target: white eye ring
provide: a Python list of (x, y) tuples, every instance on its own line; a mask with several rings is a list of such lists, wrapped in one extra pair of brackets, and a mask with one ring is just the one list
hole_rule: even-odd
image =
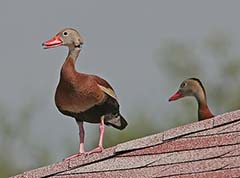
[(63, 34), (63, 36), (68, 36), (68, 32), (64, 31)]
[(186, 87), (188, 85), (186, 84), (188, 83), (184, 82), (179, 86), (182, 88)]

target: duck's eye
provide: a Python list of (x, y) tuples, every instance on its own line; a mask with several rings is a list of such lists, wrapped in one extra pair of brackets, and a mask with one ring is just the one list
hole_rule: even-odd
[(63, 32), (63, 35), (66, 36), (68, 35), (68, 32), (64, 31), (66, 32)]
[(188, 85), (186, 84), (188, 83), (184, 82), (179, 86), (182, 88), (186, 87)]

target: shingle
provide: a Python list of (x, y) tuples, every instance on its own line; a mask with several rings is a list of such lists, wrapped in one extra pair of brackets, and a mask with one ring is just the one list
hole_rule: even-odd
[[(207, 171), (214, 171), (224, 169), (234, 168), (239, 167), (240, 159), (240, 157), (231, 157), (229, 158), (221, 158), (206, 160), (199, 161), (193, 162), (189, 162), (173, 165), (167, 165), (165, 170), (160, 173), (160, 177), (161, 176), (168, 176), (173, 175), (184, 174), (197, 173)], [(158, 176), (159, 174), (158, 175), (155, 176)]]
[(160, 144), (163, 142), (163, 134), (161, 133), (157, 134), (156, 134), (142, 138), (141, 138), (127, 142), (120, 144), (117, 145), (115, 151), (116, 153), (124, 151), (136, 150), (137, 149), (148, 147)]
[(27, 178), (34, 177), (42, 177), (54, 174), (60, 172), (62, 172), (68, 170), (68, 162), (64, 161), (62, 162), (56, 163), (48, 166), (32, 170), (33, 171), (28, 171), (23, 173), (23, 176)]
[(210, 129), (195, 133), (184, 136), (185, 137), (197, 137), (201, 136), (216, 135), (226, 133), (236, 132), (239, 131), (240, 125), (240, 121), (238, 121), (225, 125), (220, 126)]
[(204, 172), (200, 173), (186, 174), (174, 176), (171, 176), (171, 178), (197, 178), (195, 177), (204, 178), (214, 178), (231, 177), (236, 177), (236, 178), (240, 176), (240, 167), (236, 168), (230, 169), (217, 170), (217, 171)]
[[(226, 154), (226, 155), (224, 155), (226, 157), (240, 156), (240, 147), (238, 146), (238, 148), (237, 149), (235, 149)], [(240, 163), (239, 164), (240, 165)], [(238, 144), (239, 145), (239, 144)], [(237, 146), (237, 145), (236, 146)]]
[(240, 142), (240, 132), (235, 132), (233, 133), (229, 133), (211, 136), (195, 137), (185, 138), (185, 137), (174, 140), (171, 140), (162, 144), (150, 147), (150, 148), (141, 149), (125, 153), (117, 156), (133, 156), (137, 155), (156, 154), (184, 151), (195, 149), (208, 148), (218, 146), (230, 145), (237, 144)]
[(145, 167), (161, 158), (155, 155), (147, 155), (145, 156), (138, 156), (130, 158), (128, 157), (122, 157), (124, 158), (117, 157), (92, 164), (80, 167), (73, 170), (68, 171), (63, 174), (89, 173), (94, 172), (110, 171), (123, 170), (125, 170), (129, 169)]
[[(97, 172), (90, 173), (76, 174), (77, 176), (83, 178), (81, 177), (96, 178), (114, 178), (112, 177), (121, 178), (145, 178), (154, 177), (154, 174), (155, 175), (160, 172), (160, 170), (154, 167), (148, 167), (148, 168), (130, 169), (123, 171), (113, 171), (99, 172), (95, 173)], [(69, 175), (70, 174), (66, 174), (64, 175), (60, 175), (63, 176), (68, 177)]]
[(240, 110), (236, 110), (238, 111), (228, 112), (230, 113), (225, 113), (221, 115), (216, 116), (213, 120), (214, 120), (214, 127), (217, 126), (226, 124), (240, 119)]
[(188, 134), (197, 132), (212, 128), (213, 126), (213, 119), (208, 119), (208, 120), (197, 122), (192, 124), (188, 124), (183, 126), (171, 129), (164, 132), (163, 140), (165, 141), (166, 140), (171, 139)]
[(85, 155), (75, 158), (76, 159), (71, 159), (69, 162), (69, 168), (72, 168), (77, 167), (91, 163), (96, 163), (94, 162), (100, 161), (107, 158), (112, 157), (114, 154), (115, 147), (111, 147), (111, 148), (104, 149), (102, 153), (98, 154), (93, 154), (86, 156)]
[(162, 160), (161, 158), (148, 166), (152, 166), (163, 165), (172, 164), (178, 164), (186, 162), (190, 162), (202, 160), (206, 160), (215, 158), (222, 157), (236, 156), (239, 152), (235, 150), (239, 150), (240, 148), (240, 144), (237, 145), (233, 145), (224, 147), (216, 147), (201, 149), (192, 150), (186, 151), (176, 152), (164, 154), (162, 156)]

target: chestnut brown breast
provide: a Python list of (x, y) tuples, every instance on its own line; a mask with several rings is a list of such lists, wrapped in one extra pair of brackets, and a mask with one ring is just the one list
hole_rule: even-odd
[(69, 58), (65, 62), (62, 67), (60, 79), (59, 83), (56, 90), (55, 97), (55, 102), (57, 107), (60, 111), (64, 111), (76, 113), (83, 112), (97, 104), (103, 101), (105, 96), (103, 92), (101, 91), (96, 82), (92, 80), (91, 75), (84, 74), (76, 72), (74, 68), (74, 66), (73, 59)]
[(82, 79), (76, 79), (70, 83), (66, 81), (64, 81), (60, 79), (55, 95), (55, 103), (59, 110), (62, 110), (70, 112), (77, 113), (83, 112), (87, 110), (95, 105), (99, 103), (104, 99), (104, 95), (100, 90), (96, 84), (90, 82), (87, 76), (84, 76), (80, 78)]

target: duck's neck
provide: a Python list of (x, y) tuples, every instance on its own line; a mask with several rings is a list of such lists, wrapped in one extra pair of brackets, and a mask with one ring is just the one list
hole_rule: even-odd
[(197, 100), (198, 104), (198, 120), (204, 120), (210, 118), (214, 116), (210, 110), (207, 104), (206, 94), (205, 94), (203, 90), (202, 90), (198, 92), (195, 96)]
[(66, 60), (70, 57), (71, 58), (75, 61), (73, 61), (74, 63), (74, 65), (76, 61), (81, 50), (79, 47), (72, 47), (74, 48), (69, 48), (69, 51), (68, 56)]
[(74, 77), (76, 73), (75, 66), (76, 61), (80, 52), (80, 48), (69, 48), (69, 52), (67, 57), (62, 67), (61, 72), (61, 79), (66, 80), (66, 81), (70, 80)]

